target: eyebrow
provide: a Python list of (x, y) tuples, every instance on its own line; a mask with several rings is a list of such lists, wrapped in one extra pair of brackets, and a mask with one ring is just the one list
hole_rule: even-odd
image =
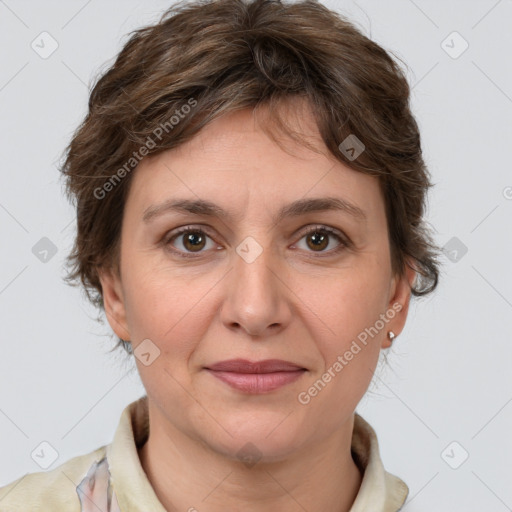
[[(345, 199), (334, 197), (320, 197), (322, 198), (300, 199), (282, 207), (272, 219), (276, 224), (286, 217), (295, 217), (313, 212), (334, 211), (341, 212), (349, 215), (361, 222), (365, 222), (367, 219), (365, 212), (361, 208)], [(229, 220), (233, 220), (233, 215), (218, 205), (207, 200), (171, 199), (159, 204), (146, 208), (143, 214), (143, 221), (148, 222), (168, 212), (188, 213), (219, 218)]]

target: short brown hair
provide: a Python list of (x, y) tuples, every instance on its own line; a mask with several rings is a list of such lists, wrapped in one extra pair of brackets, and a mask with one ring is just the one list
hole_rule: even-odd
[[(305, 0), (289, 3), (277, 0), (198, 0), (176, 3), (167, 10), (156, 24), (133, 31), (112, 66), (99, 78), (90, 94), (88, 113), (69, 143), (61, 170), (65, 177), (67, 196), (74, 200), (77, 208), (77, 233), (74, 246), (68, 258), (68, 283), (82, 283), (89, 299), (102, 310), (103, 304), (98, 268), (118, 269), (120, 233), (124, 206), (134, 169), (141, 156), (173, 148), (192, 138), (204, 126), (221, 115), (240, 109), (268, 106), (272, 118), (283, 132), (298, 140), (292, 129), (281, 121), (278, 106), (293, 97), (305, 98), (312, 109), (320, 134), (330, 153), (352, 169), (378, 177), (385, 201), (393, 273), (402, 276), (411, 259), (418, 276), (410, 292), (418, 297), (436, 289), (439, 274), (438, 251), (423, 218), (428, 188), (432, 186), (423, 158), (418, 127), (409, 107), (410, 88), (402, 70), (383, 48), (365, 36), (345, 18), (314, 0)], [(364, 144), (364, 151), (355, 159), (339, 147), (351, 134)]]

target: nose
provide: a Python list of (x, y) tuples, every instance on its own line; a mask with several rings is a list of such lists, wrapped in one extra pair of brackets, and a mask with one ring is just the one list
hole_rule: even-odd
[(286, 283), (286, 279), (277, 259), (269, 248), (264, 248), (251, 238), (247, 244), (241, 243), (233, 257), (233, 267), (224, 283), (225, 296), (221, 310), (221, 320), (228, 329), (243, 331), (251, 336), (263, 338), (280, 333), (289, 323), (292, 316), (290, 297), (290, 289)]

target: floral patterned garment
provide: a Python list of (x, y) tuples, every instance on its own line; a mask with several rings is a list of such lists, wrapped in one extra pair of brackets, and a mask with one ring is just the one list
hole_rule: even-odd
[(81, 506), (81, 512), (96, 512), (100, 510), (103, 512), (121, 512), (118, 504), (116, 495), (111, 485), (111, 481), (107, 458), (105, 457), (98, 462), (93, 463), (85, 476), (76, 488)]

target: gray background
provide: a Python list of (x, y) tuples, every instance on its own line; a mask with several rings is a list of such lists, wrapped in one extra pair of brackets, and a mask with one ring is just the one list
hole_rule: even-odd
[[(365, 33), (404, 60), (409, 66), (408, 76), (413, 87), (413, 109), (421, 128), (425, 156), (436, 184), (430, 195), (428, 220), (435, 229), (437, 243), (447, 247), (440, 286), (434, 296), (413, 302), (405, 330), (388, 353), (389, 366), (382, 366), (357, 410), (376, 428), (385, 467), (405, 480), (411, 491), (403, 511), (512, 511), (512, 392), (511, 361), (512, 277), (511, 272), (512, 173), (509, 154), (512, 131), (512, 0), (464, 1), (361, 0), (326, 3), (355, 21)], [(84, 1), (50, 2), (0, 0), (0, 128), (2, 147), (0, 202), (0, 309), (1, 313), (0, 402), (0, 485), (40, 468), (30, 455), (45, 440), (59, 453), (49, 469), (111, 441), (122, 409), (144, 392), (133, 365), (124, 365), (121, 356), (110, 355), (109, 326), (95, 323), (96, 314), (79, 291), (62, 282), (64, 258), (70, 248), (74, 231), (74, 213), (64, 196), (57, 168), (63, 150), (85, 112), (90, 85), (121, 48), (130, 30), (155, 21), (170, 1)], [(41, 44), (43, 30), (59, 43), (56, 51), (44, 60), (30, 45)], [(38, 242), (46, 236), (58, 251), (44, 263)], [(45, 39), (44, 49), (50, 49), (51, 39)]]

